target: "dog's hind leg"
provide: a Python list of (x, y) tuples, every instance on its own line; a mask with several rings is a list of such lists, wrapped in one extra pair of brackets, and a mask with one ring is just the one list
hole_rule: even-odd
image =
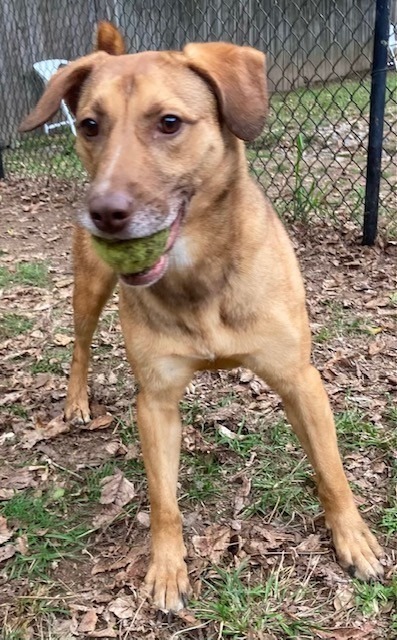
[(112, 270), (96, 256), (91, 246), (91, 242), (88, 233), (77, 226), (74, 231), (73, 244), (74, 279), (73, 303), (75, 340), (65, 410), (65, 419), (70, 420), (76, 420), (86, 423), (90, 421), (90, 414), (88, 400), (87, 380), (91, 342), (102, 309), (113, 291), (116, 281), (116, 276)]
[(290, 351), (285, 361), (270, 365), (267, 356), (260, 357), (256, 356), (251, 366), (282, 398), (288, 418), (301, 442), (315, 471), (319, 496), (324, 509), (327, 526), (331, 529), (334, 544), (339, 561), (350, 574), (360, 579), (367, 580), (380, 577), (384, 572), (379, 559), (382, 554), (382, 549), (359, 514), (343, 468), (338, 448), (335, 426), (327, 395), (318, 372), (310, 363), (303, 363), (301, 358), (294, 362)]

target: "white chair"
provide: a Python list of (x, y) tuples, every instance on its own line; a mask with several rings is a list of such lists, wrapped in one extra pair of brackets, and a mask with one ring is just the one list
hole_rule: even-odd
[[(52, 76), (59, 68), (68, 64), (68, 60), (60, 59), (49, 59), (34, 63), (33, 66), (34, 70), (44, 83), (47, 84)], [(47, 136), (50, 130), (56, 128), (63, 126), (69, 126), (74, 136), (76, 136), (76, 130), (73, 117), (63, 99), (61, 102), (60, 108), (65, 118), (65, 120), (42, 125)]]
[(395, 27), (393, 24), (390, 24), (389, 31), (389, 35), (388, 46), (391, 60), (391, 64), (393, 68), (397, 70), (397, 41)]

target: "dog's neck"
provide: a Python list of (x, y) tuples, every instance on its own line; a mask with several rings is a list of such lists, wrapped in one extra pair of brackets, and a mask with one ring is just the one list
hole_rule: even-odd
[[(233, 136), (233, 154), (225, 154), (225, 161), (222, 166), (222, 171), (215, 175), (197, 191), (190, 204), (184, 225), (170, 255), (170, 266), (164, 277), (146, 292), (165, 303), (174, 307), (189, 306), (200, 306), (217, 294), (227, 285), (231, 278), (236, 278), (242, 259), (239, 247), (245, 244), (242, 240), (249, 230), (251, 224), (255, 227), (256, 219), (253, 194), (257, 195), (257, 188), (248, 173), (244, 144)], [(247, 221), (248, 215), (252, 221)]]

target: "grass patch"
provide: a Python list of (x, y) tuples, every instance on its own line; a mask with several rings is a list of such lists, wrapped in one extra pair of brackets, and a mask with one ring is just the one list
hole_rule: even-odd
[[(383, 609), (397, 606), (397, 576), (394, 576), (390, 585), (385, 585), (379, 582), (369, 583), (354, 581), (355, 591), (355, 600), (357, 608), (366, 616), (371, 616), (379, 614)], [(395, 611), (392, 618), (392, 629), (397, 632), (397, 616)]]
[(0, 287), (9, 287), (15, 285), (32, 286), (34, 287), (45, 288), (49, 286), (50, 282), (47, 263), (43, 261), (38, 261), (36, 262), (21, 262), (16, 265), (15, 270), (11, 270), (5, 267), (0, 267)]
[[(254, 432), (251, 427), (248, 432), (243, 418), (235, 431), (236, 437), (232, 439), (224, 436), (216, 430), (215, 437), (216, 442), (224, 448), (228, 448), (241, 459), (232, 458), (229, 466), (223, 462), (221, 467), (224, 474), (232, 474), (239, 470), (243, 470), (252, 453), (256, 453), (250, 472), (252, 482), (249, 507), (242, 513), (243, 517), (248, 518), (254, 514), (268, 517), (272, 511), (279, 516), (293, 517), (298, 511), (316, 513), (319, 508), (318, 501), (311, 490), (312, 485), (311, 471), (302, 449), (290, 426), (285, 421), (280, 421), (270, 426), (259, 419)], [(225, 484), (225, 477), (222, 477), (222, 484)]]
[(25, 136), (17, 142), (12, 150), (5, 154), (5, 166), (7, 172), (25, 176), (39, 176), (51, 174), (55, 177), (79, 179), (84, 180), (85, 173), (75, 151), (75, 137), (67, 130), (53, 132), (49, 135), (36, 133)]
[(371, 334), (371, 328), (367, 326), (362, 318), (355, 317), (344, 307), (342, 303), (332, 300), (324, 300), (325, 312), (327, 315), (327, 326), (320, 329), (314, 340), (318, 342), (323, 342), (327, 339), (344, 336), (356, 335)]
[(183, 455), (182, 458), (187, 467), (186, 481), (184, 483), (184, 494), (193, 502), (201, 501), (207, 504), (223, 495), (224, 487), (224, 477), (221, 467), (211, 454), (202, 454), (197, 452), (192, 456)]
[(335, 417), (338, 440), (342, 449), (351, 450), (357, 450), (361, 448), (376, 448), (388, 452), (397, 446), (397, 431), (376, 425), (368, 421), (365, 416), (355, 409), (337, 414)]
[(8, 413), (20, 418), (27, 419), (29, 415), (28, 411), (27, 411), (23, 405), (18, 404), (14, 404), (3, 408), (1, 409), (8, 411)]
[(65, 367), (71, 362), (71, 354), (72, 346), (64, 346), (66, 347), (50, 349), (48, 351), (41, 354), (40, 358), (31, 363), (30, 368), (31, 373), (35, 374), (42, 373), (49, 373), (64, 376), (65, 372)]
[(18, 314), (12, 313), (5, 313), (0, 319), (0, 340), (14, 337), (21, 334), (25, 333), (31, 329), (34, 325), (33, 321), (26, 317)]
[(24, 576), (35, 577), (46, 580), (50, 571), (55, 568), (60, 560), (69, 557), (75, 557), (78, 551), (84, 547), (84, 539), (90, 529), (80, 522), (75, 512), (69, 515), (65, 489), (58, 487), (53, 487), (39, 496), (28, 490), (19, 494), (7, 502), (1, 510), (1, 514), (7, 518), (8, 522), (15, 530), (16, 536), (25, 536), (28, 549), (27, 555), (18, 554), (9, 562), (9, 579), (18, 578)]
[(242, 565), (237, 569), (224, 570), (216, 567), (217, 575), (204, 581), (203, 602), (192, 604), (196, 616), (202, 619), (217, 622), (220, 628), (218, 637), (228, 637), (237, 640), (248, 637), (254, 632), (260, 632), (264, 631), (277, 637), (298, 638), (300, 634), (309, 632), (313, 626), (306, 620), (291, 619), (286, 612), (288, 608), (286, 601), (290, 604), (297, 603), (302, 597), (301, 590), (291, 589), (290, 572), (275, 571), (270, 574), (264, 582), (251, 583), (245, 567)]

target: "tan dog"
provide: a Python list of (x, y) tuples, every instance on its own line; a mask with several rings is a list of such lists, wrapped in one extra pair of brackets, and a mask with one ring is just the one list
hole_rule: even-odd
[(121, 239), (146, 236), (166, 227), (172, 228), (166, 252), (153, 267), (139, 274), (120, 276), (120, 314), (127, 353), (140, 387), (137, 403), (138, 423), (148, 481), (151, 507), (152, 557), (146, 580), (158, 607), (176, 610), (183, 606), (189, 586), (180, 514), (177, 501), (177, 482), (181, 435), (178, 403), (195, 371), (241, 365), (258, 373), (282, 398), (289, 419), (315, 470), (319, 493), (339, 560), (354, 575), (365, 580), (382, 575), (381, 548), (359, 515), (341, 464), (331, 410), (318, 372), (310, 363), (311, 342), (302, 279), (289, 239), (258, 185), (248, 175), (243, 140), (251, 140), (261, 133), (267, 108), (264, 55), (255, 49), (227, 44), (188, 44), (182, 52), (148, 52), (125, 56), (121, 36), (109, 23), (99, 25), (97, 51), (70, 64), (55, 75), (33, 112), (22, 123), (23, 132), (42, 125), (57, 109), (63, 97), (76, 115), (78, 131), (77, 149), (92, 180), (87, 210), (74, 234), (75, 288), (74, 292), (75, 344), (65, 416), (90, 421), (87, 391), (87, 373), (91, 340), (101, 311), (118, 278), (93, 252), (89, 234)]

